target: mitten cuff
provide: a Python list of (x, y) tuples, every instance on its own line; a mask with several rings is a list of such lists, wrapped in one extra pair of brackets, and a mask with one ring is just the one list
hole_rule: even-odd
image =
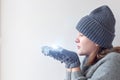
[(75, 62), (71, 64), (66, 64), (65, 67), (67, 68), (71, 68), (80, 67), (80, 62), (78, 61), (76, 62)]

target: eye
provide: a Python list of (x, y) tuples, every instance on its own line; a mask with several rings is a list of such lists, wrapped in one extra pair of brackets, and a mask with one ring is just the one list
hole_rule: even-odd
[(79, 35), (80, 37), (84, 36), (81, 32)]
[(84, 36), (82, 33), (80, 36)]

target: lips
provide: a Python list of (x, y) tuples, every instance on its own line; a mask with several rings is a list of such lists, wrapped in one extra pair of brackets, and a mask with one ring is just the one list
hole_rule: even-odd
[(80, 49), (80, 46), (77, 46), (78, 49)]

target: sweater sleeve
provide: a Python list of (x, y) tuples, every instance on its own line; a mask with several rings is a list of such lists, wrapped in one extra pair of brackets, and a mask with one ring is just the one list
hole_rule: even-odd
[[(94, 65), (93, 69), (92, 67), (90, 71), (88, 71), (88, 76), (86, 77), (81, 74), (81, 72), (72, 72), (71, 75), (71, 80), (120, 80), (120, 75), (119, 77), (120, 73), (120, 54), (111, 54), (109, 55), (99, 62)], [(89, 74), (89, 73), (93, 74), (89, 77), (88, 78)], [(94, 67), (96, 67), (97, 64), (97, 68), (95, 69)]]
[(79, 71), (74, 72), (70, 72), (66, 71), (66, 76), (65, 80), (88, 80), (83, 76), (81, 75), (83, 74)]
[(63, 80), (71, 80), (71, 72), (67, 71), (66, 72), (66, 78)]
[(75, 71), (77, 72), (72, 72), (71, 75), (71, 80), (87, 80), (87, 78), (83, 76), (81, 72), (79, 71)]

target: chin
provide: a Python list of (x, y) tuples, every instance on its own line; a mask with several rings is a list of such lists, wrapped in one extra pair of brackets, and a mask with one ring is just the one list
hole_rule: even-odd
[(78, 53), (80, 54), (77, 55), (84, 56), (86, 55), (84, 54)]
[(82, 56), (86, 55), (80, 51), (78, 51), (78, 55)]
[(78, 55), (82, 56), (86, 56), (87, 54), (81, 51), (78, 51)]

